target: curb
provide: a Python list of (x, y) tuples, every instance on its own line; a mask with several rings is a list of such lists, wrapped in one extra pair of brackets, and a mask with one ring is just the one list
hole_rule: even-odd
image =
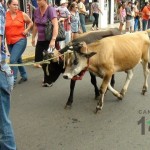
[(26, 62), (33, 61), (35, 56), (33, 55), (31, 56), (23, 56), (22, 58), (23, 62)]

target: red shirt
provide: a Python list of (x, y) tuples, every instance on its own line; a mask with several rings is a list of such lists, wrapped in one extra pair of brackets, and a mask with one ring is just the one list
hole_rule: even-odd
[(146, 5), (142, 11), (142, 19), (147, 20), (149, 20), (149, 15), (146, 14), (149, 13), (150, 15), (150, 12), (147, 6)]
[(64, 22), (64, 27), (65, 31), (71, 31), (71, 24), (68, 23), (68, 19), (65, 19)]
[(6, 40), (8, 45), (11, 44), (13, 44), (17, 42), (21, 39), (26, 37), (27, 36), (23, 35), (23, 31), (25, 30), (25, 22), (23, 16), (23, 12), (21, 11), (17, 11), (17, 14), (15, 18), (13, 20), (9, 11), (7, 12), (6, 13), (6, 23), (5, 28)]

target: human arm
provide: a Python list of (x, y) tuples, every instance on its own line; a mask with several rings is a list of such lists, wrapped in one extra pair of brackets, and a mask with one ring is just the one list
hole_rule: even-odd
[(27, 35), (30, 29), (32, 28), (33, 24), (32, 20), (30, 18), (27, 14), (23, 12), (23, 14), (24, 20), (27, 25), (27, 27), (24, 31), (23, 34), (26, 35)]
[(102, 13), (101, 9), (97, 3), (98, 12), (99, 11), (103, 16), (103, 11)]
[(2, 35), (0, 35), (0, 61), (0, 63), (2, 58), (1, 57), (2, 57), (1, 54), (1, 47), (2, 39)]
[(1, 47), (2, 49), (2, 44), (4, 33), (4, 27), (5, 29), (4, 21), (5, 17), (4, 19), (4, 13), (0, 8), (0, 64), (2, 60), (2, 51)]
[(52, 38), (49, 45), (50, 48), (54, 48), (55, 47), (55, 43), (58, 33), (58, 22), (57, 18), (53, 18), (51, 21), (53, 26), (53, 29)]
[(128, 16), (132, 16), (132, 15), (131, 11), (129, 7), (126, 8), (126, 13)]
[(35, 23), (33, 24), (32, 37), (32, 42), (31, 40), (32, 46), (36, 47), (35, 46), (35, 39), (37, 32), (37, 27)]
[(79, 3), (78, 6), (79, 11), (84, 14), (87, 14), (85, 7), (83, 3)]
[(100, 8), (98, 8), (99, 12), (103, 15), (103, 13)]
[(149, 11), (148, 6), (146, 10), (145, 9), (145, 14), (148, 16), (150, 16), (150, 9)]
[(93, 13), (93, 5), (91, 5), (91, 12), (90, 14), (92, 17)]

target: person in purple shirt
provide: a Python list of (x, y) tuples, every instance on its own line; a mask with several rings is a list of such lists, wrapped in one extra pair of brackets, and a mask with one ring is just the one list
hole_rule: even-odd
[[(34, 22), (32, 36), (32, 46), (35, 46), (35, 38), (37, 33), (37, 39), (35, 53), (35, 62), (39, 62), (43, 60), (43, 52), (44, 50), (48, 50), (48, 48), (52, 48), (51, 49), (55, 47), (55, 44), (56, 38), (58, 34), (58, 25), (57, 14), (55, 8), (51, 6), (48, 6), (46, 0), (37, 0), (38, 8), (35, 10), (34, 15)], [(45, 36), (45, 30), (46, 24), (48, 20), (49, 19), (50, 19), (53, 25), (53, 30), (52, 37), (51, 41), (46, 41)], [(52, 81), (50, 81), (47, 79), (46, 70), (46, 64), (45, 66), (43, 63), (42, 68), (44, 72), (44, 76), (43, 87), (48, 87), (52, 86)], [(53, 67), (53, 63), (50, 64), (51, 69)]]
[(9, 118), (10, 106), (10, 97), (11, 91), (13, 87), (14, 79), (13, 74), (5, 59), (6, 59), (5, 49), (4, 42), (5, 17), (5, 10), (3, 6), (4, 4), (4, 0), (0, 0), (0, 150), (16, 150), (16, 145), (13, 131), (12, 124)]

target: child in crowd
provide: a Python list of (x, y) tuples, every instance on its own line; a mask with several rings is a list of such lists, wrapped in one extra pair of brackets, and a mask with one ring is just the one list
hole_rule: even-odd
[(60, 48), (66, 47), (64, 46), (69, 43), (71, 40), (71, 27), (70, 22), (71, 24), (70, 19), (70, 13), (68, 9), (67, 10), (68, 3), (69, 2), (65, 0), (61, 0), (60, 3), (61, 7), (60, 5), (57, 9), (56, 7), (56, 11), (58, 12), (58, 18), (59, 22), (61, 22), (63, 24), (65, 31), (66, 38), (65, 41), (60, 41), (59, 44)]
[(67, 3), (69, 3), (65, 0), (61, 0), (60, 2), (60, 6), (56, 8), (57, 13), (58, 11), (58, 16), (59, 18), (57, 19), (63, 18), (67, 18), (68, 19), (68, 23), (70, 23), (70, 13), (66, 6)]

